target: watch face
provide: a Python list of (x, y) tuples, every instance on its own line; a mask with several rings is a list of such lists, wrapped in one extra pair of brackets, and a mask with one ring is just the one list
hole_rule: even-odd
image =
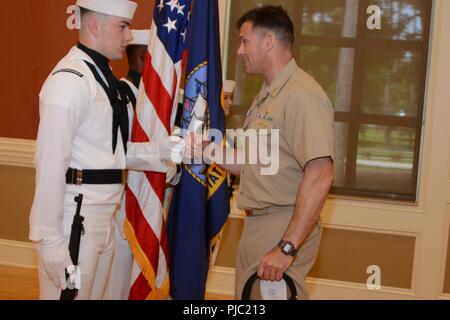
[(282, 248), (283, 252), (288, 253), (290, 253), (292, 249), (292, 246), (288, 243), (286, 243)]
[(295, 256), (296, 254), (295, 245), (292, 243), (288, 241), (280, 240), (278, 247), (280, 248), (281, 252), (285, 254), (286, 255)]

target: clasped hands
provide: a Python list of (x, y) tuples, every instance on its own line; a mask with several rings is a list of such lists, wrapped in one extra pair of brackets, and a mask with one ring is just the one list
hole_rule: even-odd
[(203, 155), (210, 155), (204, 157), (205, 162), (210, 163), (214, 162), (212, 158), (215, 153), (216, 144), (212, 143), (201, 134), (193, 133), (188, 133), (183, 138), (176, 136), (170, 136), (164, 139), (159, 143), (158, 154), (161, 160), (171, 161), (178, 165), (183, 162), (187, 163), (191, 163), (193, 159), (203, 159)]
[(184, 163), (192, 163), (192, 159), (197, 163), (203, 163), (203, 161), (207, 164), (211, 164), (218, 161), (216, 159), (220, 152), (222, 147), (222, 145), (217, 144), (210, 141), (209, 138), (203, 135), (195, 133), (189, 133), (185, 138), (185, 152)]
[[(177, 179), (177, 165), (184, 163), (188, 164), (202, 162), (204, 161), (209, 164), (214, 162), (212, 156), (203, 158), (203, 154), (215, 154), (213, 150), (216, 145), (206, 140), (202, 135), (194, 133), (188, 133), (182, 138), (176, 135), (170, 136), (158, 142), (156, 150), (158, 158), (162, 161), (165, 161), (167, 169), (167, 182), (171, 184), (176, 184)], [(203, 152), (207, 149), (210, 152)]]

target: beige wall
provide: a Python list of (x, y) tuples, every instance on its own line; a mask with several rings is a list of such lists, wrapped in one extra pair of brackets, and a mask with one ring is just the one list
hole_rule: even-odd
[(17, 241), (28, 241), (28, 217), (32, 202), (34, 193), (34, 169), (28, 168), (23, 168), (7, 166), (0, 166), (0, 239), (5, 239)]
[[(381, 282), (382, 286), (410, 289), (412, 285), (412, 280), (415, 246), (415, 237), (392, 235), (325, 228), (323, 235), (320, 251), (316, 262), (309, 275), (309, 277), (365, 284), (369, 275), (366, 268), (374, 265), (379, 266), (382, 271)], [(232, 218), (226, 224), (221, 242), (220, 249), (215, 265), (222, 267), (234, 268), (239, 238), (243, 228), (244, 219)]]
[(215, 265), (223, 267), (234, 268), (235, 266), (235, 259), (239, 240), (243, 230), (243, 219), (236, 219), (230, 218), (227, 222), (223, 230), (222, 238), (220, 241), (220, 247)]
[(316, 278), (366, 284), (369, 275), (367, 272), (368, 267), (373, 266), (379, 267), (381, 271), (381, 286), (398, 288), (411, 289), (415, 247), (415, 238), (406, 236), (392, 235), (345, 230), (329, 228), (324, 228), (324, 233), (318, 258), (309, 276)]

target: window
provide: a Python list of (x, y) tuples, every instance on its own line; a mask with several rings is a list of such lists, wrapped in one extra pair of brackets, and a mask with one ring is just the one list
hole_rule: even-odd
[[(336, 157), (333, 193), (378, 198), (415, 201), (417, 195), (418, 171), (428, 53), (432, 1), (426, 0), (286, 0), (282, 1), (244, 0), (231, 0), (230, 44), (228, 50), (228, 78), (234, 78), (238, 83), (234, 101), (233, 114), (229, 120), (229, 127), (240, 126), (253, 99), (262, 85), (262, 78), (246, 75), (236, 53), (239, 42), (235, 22), (242, 14), (255, 7), (268, 4), (281, 5), (288, 11), (295, 26), (296, 37), (294, 54), (299, 66), (314, 77), (326, 91), (335, 108)], [(367, 21), (371, 15), (366, 12), (370, 5), (377, 5), (381, 10), (381, 29), (369, 30)]]

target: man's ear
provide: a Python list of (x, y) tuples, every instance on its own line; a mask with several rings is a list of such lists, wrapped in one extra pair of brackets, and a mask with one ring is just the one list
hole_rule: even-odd
[(100, 20), (95, 18), (96, 17), (89, 17), (89, 19), (87, 22), (88, 29), (91, 34), (96, 38), (99, 36), (100, 32), (100, 24), (101, 24)]
[(266, 46), (266, 48), (269, 50), (267, 51), (271, 51), (274, 47), (277, 39), (275, 33), (271, 31), (268, 31), (265, 36)]

